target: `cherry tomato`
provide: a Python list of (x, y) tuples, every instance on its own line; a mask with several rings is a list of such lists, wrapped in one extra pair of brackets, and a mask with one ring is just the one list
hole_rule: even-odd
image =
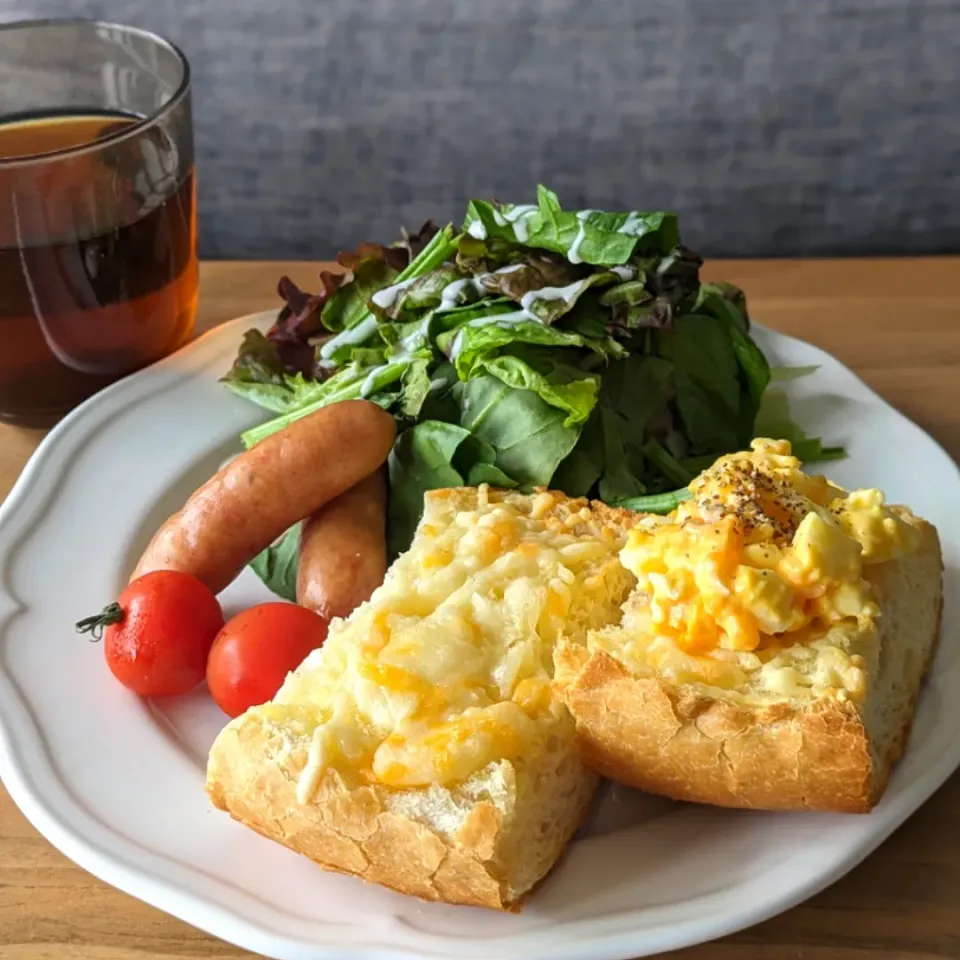
[(284, 602), (268, 602), (250, 608), (232, 618), (222, 629), (213, 644), (207, 666), (207, 683), (213, 698), (225, 713), (232, 717), (237, 716), (252, 706), (264, 703), (275, 695), (289, 672), (295, 669), (312, 650), (322, 646), (327, 636), (328, 624), (326, 620), (307, 608)]
[(200, 581), (191, 575), (180, 571), (156, 570), (136, 579), (127, 586), (114, 603), (108, 606), (98, 615), (79, 622), (76, 629), (91, 634), (94, 639), (103, 638), (105, 656), (109, 669), (120, 682), (142, 697), (160, 697), (181, 695), (190, 691), (203, 681), (209, 652), (215, 637), (224, 624), (223, 613), (215, 595)]

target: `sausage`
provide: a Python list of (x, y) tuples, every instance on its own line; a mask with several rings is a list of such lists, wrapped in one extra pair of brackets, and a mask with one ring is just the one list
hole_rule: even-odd
[(234, 459), (189, 497), (182, 510), (170, 517), (155, 535), (137, 565), (131, 580), (156, 569), (175, 569), (193, 574), (217, 594), (237, 577), (248, 562), (291, 527), (380, 468), (394, 443), (396, 428), (395, 418), (367, 400), (351, 400), (333, 404), (295, 421)]
[(313, 514), (302, 526), (299, 548), (297, 578), (297, 602), (326, 618), (345, 617), (357, 606), (368, 599), (383, 580), (387, 565), (385, 528), (387, 487), (385, 471), (381, 468)]

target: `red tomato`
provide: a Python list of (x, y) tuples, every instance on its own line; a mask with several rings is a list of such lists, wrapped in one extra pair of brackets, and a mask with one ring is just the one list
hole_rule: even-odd
[(158, 570), (146, 574), (130, 583), (114, 603), (105, 608), (100, 615), (78, 622), (77, 630), (91, 633), (94, 639), (104, 638), (104, 652), (110, 670), (121, 683), (142, 697), (177, 696), (188, 692), (203, 681), (209, 652), (215, 637), (224, 624), (223, 614), (215, 595), (199, 580), (183, 571)]
[(225, 713), (233, 718), (251, 707), (269, 701), (278, 691), (288, 673), (296, 668), (312, 650), (322, 646), (327, 636), (328, 624), (326, 620), (307, 608), (284, 602), (268, 602), (253, 607), (233, 617), (220, 631), (211, 650), (207, 666), (207, 682), (213, 698)]

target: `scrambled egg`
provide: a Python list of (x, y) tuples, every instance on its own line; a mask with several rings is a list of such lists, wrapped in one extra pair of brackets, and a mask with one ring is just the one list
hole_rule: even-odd
[[(878, 490), (843, 491), (822, 477), (805, 476), (786, 441), (754, 440), (751, 451), (722, 457), (689, 486), (693, 496), (667, 518), (647, 517), (631, 531), (620, 561), (638, 577), (638, 598), (629, 612), (630, 630), (647, 638), (638, 642), (659, 667), (684, 660), (701, 681), (714, 682), (725, 675), (734, 684), (742, 680), (742, 670), (723, 668), (724, 663), (756, 668), (764, 662), (764, 654), (798, 642), (813, 648), (832, 632), (849, 634), (869, 629), (879, 612), (863, 567), (890, 560), (918, 548), (918, 531), (886, 506)], [(767, 686), (785, 685), (780, 664), (769, 664)]]

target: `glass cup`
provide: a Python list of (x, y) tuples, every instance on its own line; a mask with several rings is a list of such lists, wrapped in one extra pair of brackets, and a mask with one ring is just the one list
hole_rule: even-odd
[(191, 336), (197, 307), (196, 204), (189, 65), (175, 45), (140, 29), (87, 20), (24, 21), (0, 26), (0, 421), (44, 425), (109, 383), (174, 351)]

